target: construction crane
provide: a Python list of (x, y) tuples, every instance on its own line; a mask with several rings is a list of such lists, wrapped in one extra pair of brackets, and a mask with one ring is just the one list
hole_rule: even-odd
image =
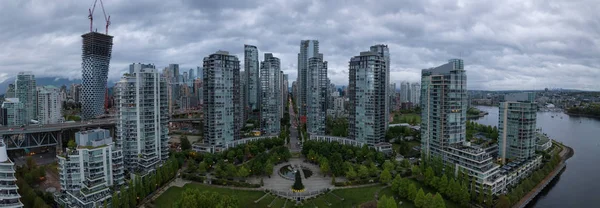
[[(93, 12), (94, 14), (96, 4), (98, 0), (94, 0), (94, 4), (93, 2), (92, 8), (89, 9), (89, 13), (88, 18), (90, 21), (90, 32), (93, 32)], [(111, 23), (110, 20), (110, 16), (111, 15), (107, 16), (103, 5), (103, 1), (101, 0), (100, 1), (103, 13), (105, 18), (106, 24), (105, 28), (105, 32), (108, 36), (108, 28)]]

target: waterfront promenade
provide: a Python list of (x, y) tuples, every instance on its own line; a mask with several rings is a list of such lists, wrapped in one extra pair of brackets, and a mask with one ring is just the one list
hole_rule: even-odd
[(517, 203), (512, 208), (523, 208), (533, 200), (556, 176), (560, 175), (561, 171), (566, 167), (566, 160), (573, 156), (574, 152), (572, 148), (566, 146), (553, 141), (554, 146), (555, 145), (561, 146), (562, 150), (559, 154), (561, 158), (561, 163), (549, 174), (538, 184)]

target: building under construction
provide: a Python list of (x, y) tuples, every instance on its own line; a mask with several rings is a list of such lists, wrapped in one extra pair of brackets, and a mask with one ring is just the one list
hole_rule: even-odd
[(91, 32), (86, 34), (82, 35), (83, 40), (82, 55), (82, 92), (81, 94), (82, 110), (81, 114), (83, 119), (91, 119), (104, 114), (104, 105), (107, 81), (113, 42), (113, 37), (111, 36), (95, 32)]

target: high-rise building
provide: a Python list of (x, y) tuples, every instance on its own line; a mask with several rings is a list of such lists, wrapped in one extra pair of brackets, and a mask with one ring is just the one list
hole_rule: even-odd
[(378, 53), (385, 61), (386, 66), (385, 77), (385, 99), (386, 99), (384, 108), (385, 110), (385, 130), (387, 130), (389, 125), (390, 110), (389, 106), (390, 106), (390, 97), (391, 92), (389, 92), (390, 76), (390, 69), (391, 71), (390, 65), (391, 65), (389, 49), (387, 45), (379, 44), (370, 47), (370, 51), (373, 52)]
[(18, 190), (19, 189), (16, 182), (17, 180), (15, 175), (15, 171), (14, 164), (8, 156), (7, 151), (7, 147), (4, 141), (0, 140), (0, 183), (2, 187), (0, 194), (0, 204), (2, 207), (19, 208), (25, 207), (20, 201), (21, 196), (19, 195)]
[(27, 124), (26, 120), (26, 113), (24, 105), (22, 102), (20, 102), (19, 98), (5, 98), (4, 102), (2, 104), (1, 108), (3, 111), (4, 116), (3, 120), (4, 125), (9, 126), (18, 126)]
[(325, 134), (325, 124), (327, 112), (327, 94), (328, 90), (327, 73), (327, 61), (323, 61), (322, 54), (318, 57), (313, 57), (308, 59), (307, 82), (306, 96), (307, 124), (307, 132), (312, 134), (323, 135)]
[(420, 102), (420, 98), (421, 90), (420, 84), (417, 82), (410, 84), (410, 101), (413, 105), (414, 106), (419, 106)]
[(422, 120), (421, 129), (422, 150), (428, 155), (441, 156), (443, 148), (455, 143), (460, 143), (465, 141), (466, 133), (467, 91), (467, 82), (466, 73), (464, 69), (463, 61), (459, 59), (452, 59), (446, 64), (433, 68), (422, 70), (422, 92), (421, 109), (421, 116)]
[(135, 71), (135, 69), (154, 68), (156, 67), (152, 64), (148, 64), (136, 63), (138, 64), (133, 63), (129, 65), (129, 74), (133, 74)]
[(7, 90), (4, 97), (7, 98), (14, 98), (15, 96), (15, 85), (13, 84), (9, 84), (7, 88)]
[(280, 94), (281, 90), (280, 87), (281, 87), (280, 59), (274, 56), (270, 53), (264, 53), (264, 62), (261, 62), (260, 75), (261, 82), (260, 122), (261, 130), (267, 135), (271, 135), (278, 134), (280, 130), (280, 114), (281, 98)]
[(499, 151), (499, 156), (502, 160), (503, 164), (508, 159), (512, 160), (521, 159), (526, 160), (535, 156), (536, 144), (536, 124), (537, 104), (535, 101), (535, 93), (512, 93), (504, 96), (504, 101), (499, 103), (499, 120), (498, 125), (499, 137), (498, 141)]
[(240, 74), (240, 85), (241, 99), (240, 97), (241, 106), (240, 106), (242, 114), (241, 121), (241, 125), (243, 128), (245, 124), (248, 119), (248, 115), (251, 110), (249, 107), (248, 102), (248, 95), (249, 95), (247, 91), (248, 90), (246, 74), (246, 71), (241, 71)]
[(390, 86), (386, 82), (386, 76), (388, 71), (385, 57), (381, 56), (379, 53), (367, 51), (369, 52), (361, 52), (360, 55), (352, 58), (349, 63), (349, 78), (348, 93), (349, 101), (348, 138), (370, 145), (374, 145), (385, 141), (386, 123), (386, 105), (387, 97), (386, 92)]
[(298, 92), (296, 100), (296, 104), (298, 108), (298, 115), (301, 119), (301, 122), (306, 122), (307, 115), (309, 86), (309, 76), (308, 72), (309, 60), (311, 58), (320, 58), (322, 62), (323, 54), (319, 54), (319, 44), (318, 40), (302, 40), (300, 44), (300, 52), (298, 55), (298, 71), (297, 84)]
[(30, 72), (19, 72), (16, 79), (15, 84), (15, 97), (20, 99), (18, 100), (24, 105), (25, 113), (26, 114), (24, 120), (25, 124), (29, 124), (30, 120), (37, 120), (37, 98), (36, 83), (35, 76)]
[(204, 116), (204, 136), (205, 140), (209, 145), (216, 146), (224, 145), (240, 138), (241, 121), (240, 84), (240, 70), (239, 59), (235, 56), (226, 51), (218, 51), (203, 59), (204, 83), (203, 89), (204, 91), (204, 104), (203, 108)]
[(113, 41), (113, 37), (111, 36), (95, 32), (91, 32), (82, 35), (83, 40), (82, 51), (82, 81), (81, 104), (82, 102), (81, 115), (82, 119), (91, 119), (104, 114), (104, 105), (109, 66), (112, 51)]
[(63, 99), (59, 89), (53, 86), (45, 86), (41, 87), (38, 87), (37, 92), (38, 97), (37, 102), (38, 116), (38, 120), (40, 124), (53, 124), (60, 123), (64, 121), (62, 114), (62, 109)]
[(144, 175), (153, 170), (161, 161), (165, 161), (168, 157), (168, 120), (169, 116), (168, 112), (166, 83), (156, 69), (152, 68), (136, 68), (133, 74), (124, 75), (115, 88), (115, 96), (117, 99), (117, 105), (118, 113), (116, 129), (117, 140), (116, 145), (123, 150), (124, 160), (127, 170), (131, 173), (135, 172)]
[(66, 151), (57, 155), (59, 168), (59, 174), (61, 190), (56, 199), (59, 204), (63, 207), (79, 207), (83, 208), (102, 207), (105, 201), (110, 201), (113, 193), (118, 190), (117, 188), (124, 184), (124, 174), (123, 153), (115, 147), (114, 143), (109, 131), (104, 129), (96, 129), (74, 133), (77, 146), (67, 148)]
[(282, 116), (286, 113), (285, 110), (285, 106), (287, 106), (289, 93), (289, 87), (288, 78), (289, 78), (288, 74), (283, 74), (283, 72), (282, 71), (283, 78), (281, 91), (282, 103), (281, 107), (282, 106), (284, 110), (282, 112)]
[(81, 90), (81, 84), (71, 84), (70, 92), (69, 92), (71, 99), (73, 99), (74, 102), (78, 103), (82, 100), (80, 100)]
[(259, 63), (258, 50), (256, 46), (250, 45), (244, 45), (244, 70), (246, 74), (246, 82), (248, 90), (247, 89), (248, 97), (248, 105), (251, 111), (260, 110), (260, 95), (261, 87), (259, 75), (260, 74), (259, 69)]
[(402, 81), (404, 82), (401, 82), (400, 91), (400, 100), (402, 103), (406, 103), (411, 101), (411, 94), (410, 83), (406, 81)]
[(199, 65), (196, 69), (196, 78), (198, 78), (202, 80), (203, 78), (203, 74), (202, 67), (199, 67)]
[(497, 145), (485, 146), (470, 143), (466, 141), (467, 103), (467, 78), (462, 59), (452, 59), (446, 64), (433, 68), (422, 70), (421, 89), (421, 150), (427, 157), (439, 157), (446, 163), (453, 164), (456, 170), (463, 171), (474, 178), (477, 184), (491, 190), (495, 194), (505, 189), (505, 177), (500, 175), (499, 165), (494, 163), (493, 152), (497, 152)]
[(279, 84), (278, 88), (279, 92), (278, 94), (279, 98), (279, 103), (278, 108), (279, 106), (279, 117), (280, 119), (283, 118), (284, 112), (284, 108), (286, 101), (284, 96), (287, 94), (284, 91), (285, 87), (284, 86), (284, 75), (283, 71), (279, 71)]
[(169, 66), (164, 69), (163, 75), (165, 79), (167, 87), (168, 105), (169, 114), (173, 113), (180, 108), (181, 104), (181, 95), (180, 91), (181, 77), (179, 73), (179, 64), (169, 64)]

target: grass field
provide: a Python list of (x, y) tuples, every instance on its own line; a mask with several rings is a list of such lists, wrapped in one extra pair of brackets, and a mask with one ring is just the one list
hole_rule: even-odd
[[(266, 207), (270, 204), (274, 207), (281, 208), (285, 203), (286, 207), (295, 207), (294, 202), (288, 200), (286, 204), (285, 199), (269, 195), (261, 200), (258, 204), (253, 202), (261, 197), (266, 193), (259, 191), (254, 191), (236, 190), (224, 188), (209, 186), (201, 184), (193, 183), (191, 184), (187, 184), (183, 187), (171, 187), (155, 200), (154, 203), (155, 207), (167, 208), (172, 207), (173, 203), (180, 197), (184, 189), (193, 188), (197, 188), (203, 191), (209, 191), (234, 196), (239, 200), (241, 207), (246, 208), (262, 208)], [(373, 186), (368, 187), (333, 190), (334, 195), (330, 193), (324, 194), (317, 198), (306, 201), (301, 207), (322, 207), (343, 208), (357, 206), (366, 202), (374, 200), (374, 193), (383, 186)], [(342, 200), (336, 196), (338, 196), (345, 200)]]
[(196, 188), (202, 191), (206, 191), (215, 192), (236, 197), (244, 208), (262, 208), (266, 207), (271, 202), (274, 197), (270, 196), (265, 198), (258, 203), (255, 204), (254, 201), (266, 194), (261, 191), (256, 191), (236, 190), (216, 187), (204, 185), (203, 184), (191, 183), (192, 184), (187, 184), (183, 187), (171, 187), (160, 196), (153, 202), (156, 207), (167, 208), (172, 207), (174, 202), (179, 199), (184, 189), (192, 188)]
[(405, 114), (395, 113), (393, 117), (393, 121), (391, 122), (392, 124), (403, 123), (409, 123), (415, 125), (417, 125), (421, 123), (421, 117), (419, 116), (421, 115), (409, 113), (411, 114)]

